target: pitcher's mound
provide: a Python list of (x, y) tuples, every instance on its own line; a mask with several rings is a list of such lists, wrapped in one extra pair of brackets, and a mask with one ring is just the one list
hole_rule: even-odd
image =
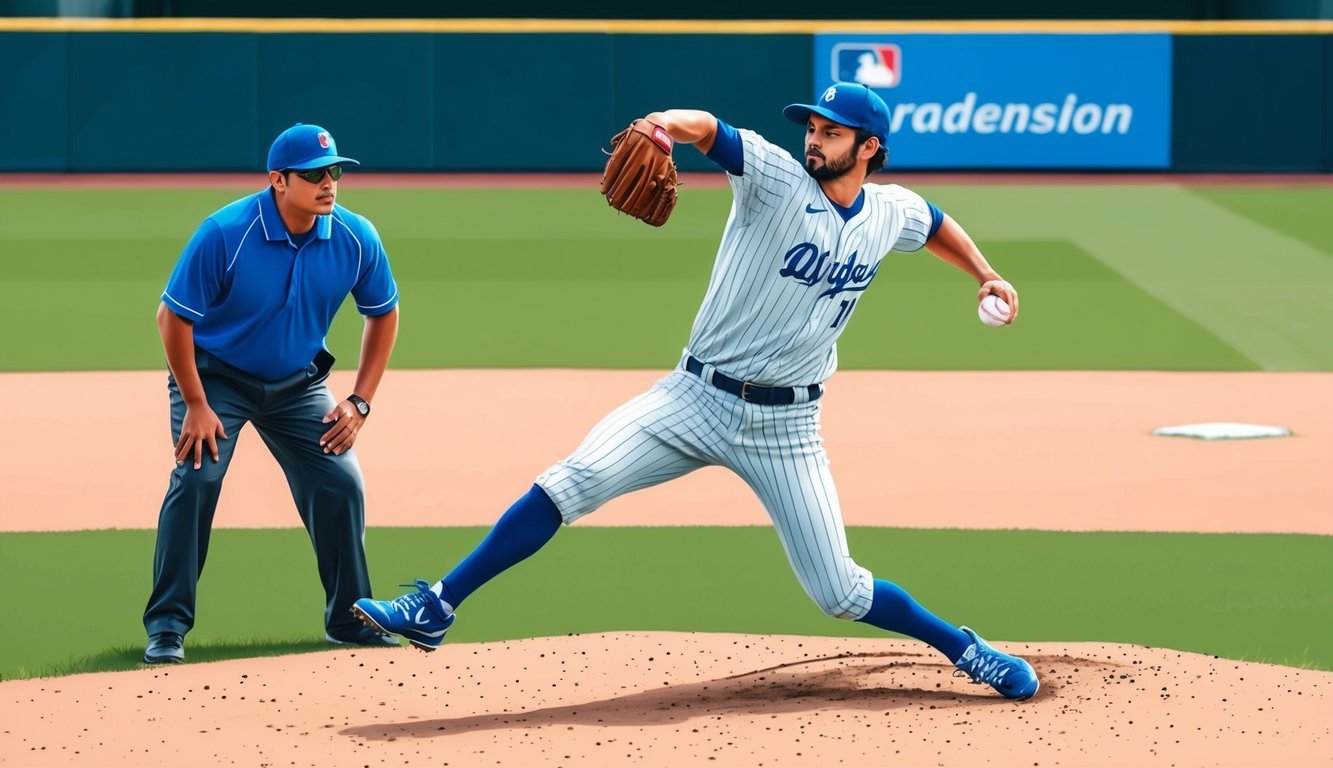
[(1030, 702), (1011, 702), (953, 675), (951, 665), (922, 645), (905, 641), (684, 633), (611, 633), (483, 644), (447, 644), (431, 655), (403, 649), (346, 651), (0, 683), (0, 763), (8, 765), (385, 765), (456, 766), (495, 765), (791, 766), (817, 768), (835, 765), (1312, 765), (1333, 759), (1329, 720), (1333, 673), (1225, 660), (1189, 653), (1111, 644), (995, 643), (1030, 660), (1042, 678), (1041, 690)]

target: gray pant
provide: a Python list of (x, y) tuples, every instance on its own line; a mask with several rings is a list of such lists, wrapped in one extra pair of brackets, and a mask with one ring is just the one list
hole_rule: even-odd
[[(353, 450), (337, 455), (323, 453), (318, 440), (329, 427), (321, 419), (336, 403), (324, 384), (334, 359), (323, 350), (306, 370), (277, 382), (264, 382), (228, 365), (203, 350), (196, 350), (196, 362), (209, 404), (221, 421), (229, 440), (217, 440), (219, 459), (215, 463), (205, 445), (201, 469), (195, 470), (192, 456), (173, 471), (159, 518), (154, 569), (154, 587), (143, 618), (148, 635), (164, 632), (188, 633), (194, 623), (197, 582), (204, 566), (212, 523), (223, 481), (242, 428), (251, 422), (284, 471), (300, 516), (312, 540), (327, 601), (324, 619), (327, 631), (336, 638), (356, 635), (362, 626), (348, 611), (356, 599), (371, 596), (364, 546), (364, 485), (361, 471)], [(174, 378), (168, 377), (173, 445), (178, 440), (187, 409)]]

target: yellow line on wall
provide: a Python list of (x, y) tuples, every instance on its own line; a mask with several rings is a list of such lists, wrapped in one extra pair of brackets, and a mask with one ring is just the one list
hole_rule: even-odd
[(1199, 21), (915, 21), (651, 20), (516, 19), (267, 19), (245, 18), (15, 18), (0, 18), (0, 32), (210, 32), (255, 33), (603, 33), (632, 34), (782, 34), (853, 33), (892, 34), (921, 33), (1057, 33), (1078, 34), (1111, 33), (1230, 34), (1333, 34), (1333, 20)]

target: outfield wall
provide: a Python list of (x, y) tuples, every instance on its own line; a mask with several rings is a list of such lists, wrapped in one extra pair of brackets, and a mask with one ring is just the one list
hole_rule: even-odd
[[(143, 22), (78, 29), (61, 20), (32, 20), (26, 28), (12, 19), (0, 32), (0, 171), (104, 172), (125, 171), (252, 171), (261, 168), (269, 140), (296, 120), (328, 126), (346, 152), (376, 171), (595, 171), (603, 165), (598, 143), (636, 115), (667, 106), (702, 107), (796, 149), (801, 135), (779, 115), (781, 105), (812, 97), (827, 56), (816, 45), (824, 29), (807, 25), (586, 25), (531, 32), (451, 31), (439, 21), (360, 27), (259, 22), (154, 27)], [(1066, 28), (1054, 25), (1005, 29), (1021, 51), (1022, 33), (1134, 39), (1157, 34), (1170, 46), (1160, 65), (1132, 70), (1119, 90), (1167, 92), (1166, 114), (1152, 126), (1157, 149), (1109, 162), (1110, 154), (1090, 148), (1043, 163), (1043, 152), (1006, 152), (1006, 137), (938, 136), (933, 152), (915, 152), (904, 135), (891, 162), (901, 169), (1103, 169), (1190, 172), (1333, 172), (1333, 26), (1312, 23), (1240, 25)], [(949, 35), (972, 35), (983, 26), (909, 29), (897, 38), (924, 40), (947, 52)], [(679, 154), (684, 171), (706, 168), (697, 153)], [(973, 141), (951, 154), (947, 141)], [(892, 28), (872, 33), (895, 40)]]

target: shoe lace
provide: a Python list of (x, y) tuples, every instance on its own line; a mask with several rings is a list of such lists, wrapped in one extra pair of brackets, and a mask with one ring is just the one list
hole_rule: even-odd
[(411, 615), (413, 609), (426, 605), (430, 605), (430, 601), (438, 601), (438, 598), (430, 588), (429, 584), (424, 580), (418, 580), (414, 583), (398, 585), (404, 587), (415, 586), (418, 591), (401, 596), (390, 603), (406, 614)]
[(976, 656), (965, 668), (959, 668), (953, 673), (955, 677), (965, 676), (970, 678), (972, 683), (979, 684), (988, 684), (994, 686), (1003, 682), (1004, 678), (1012, 668), (1011, 664), (997, 654), (988, 652), (978, 649)]

